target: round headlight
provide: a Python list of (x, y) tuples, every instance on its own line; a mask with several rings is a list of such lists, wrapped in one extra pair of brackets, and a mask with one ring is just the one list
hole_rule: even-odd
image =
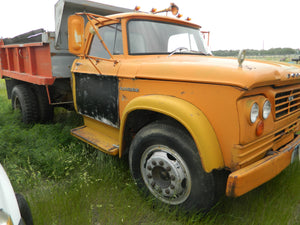
[(259, 107), (257, 103), (254, 103), (251, 108), (250, 115), (250, 119), (251, 123), (253, 123), (257, 120), (259, 113)]
[(267, 119), (271, 112), (271, 104), (269, 100), (266, 100), (263, 106), (263, 112), (262, 110), (263, 119)]

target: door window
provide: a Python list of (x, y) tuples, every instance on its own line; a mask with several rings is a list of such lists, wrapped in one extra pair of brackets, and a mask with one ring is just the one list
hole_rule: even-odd
[[(100, 27), (98, 31), (100, 35), (105, 43), (108, 49), (112, 55), (118, 55), (123, 54), (123, 48), (122, 37), (121, 24), (112, 24), (114, 25), (109, 25), (101, 27)], [(89, 53), (90, 56), (109, 59), (110, 57), (109, 53), (105, 49), (97, 35), (98, 34), (94, 34)]]

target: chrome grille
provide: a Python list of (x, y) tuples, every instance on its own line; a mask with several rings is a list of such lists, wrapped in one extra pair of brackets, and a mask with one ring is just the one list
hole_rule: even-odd
[(294, 112), (300, 110), (300, 89), (295, 89), (287, 91), (277, 93), (275, 96), (275, 118), (278, 119), (289, 114)]

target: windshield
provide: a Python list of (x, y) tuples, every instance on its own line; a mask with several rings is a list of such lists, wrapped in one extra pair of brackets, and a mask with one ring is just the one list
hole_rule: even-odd
[(194, 28), (180, 25), (176, 24), (166, 23), (156, 21), (134, 20), (128, 22), (128, 26), (129, 54), (175, 54), (179, 53), (184, 54), (192, 54), (211, 55), (211, 53), (203, 40), (203, 36), (199, 29)]

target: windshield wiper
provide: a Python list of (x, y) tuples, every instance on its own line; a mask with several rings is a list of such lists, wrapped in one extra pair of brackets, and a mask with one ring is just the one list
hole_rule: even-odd
[(171, 52), (168, 56), (169, 57), (178, 52), (182, 53), (180, 52), (184, 51), (185, 51), (185, 52), (199, 55), (203, 55), (207, 56), (211, 54), (207, 54), (200, 51), (192, 50), (189, 49), (185, 47), (179, 47), (177, 48)]
[(184, 50), (189, 51), (189, 49), (185, 47), (179, 47), (177, 48), (171, 52), (168, 56), (169, 57), (176, 53), (177, 52), (182, 52)]

